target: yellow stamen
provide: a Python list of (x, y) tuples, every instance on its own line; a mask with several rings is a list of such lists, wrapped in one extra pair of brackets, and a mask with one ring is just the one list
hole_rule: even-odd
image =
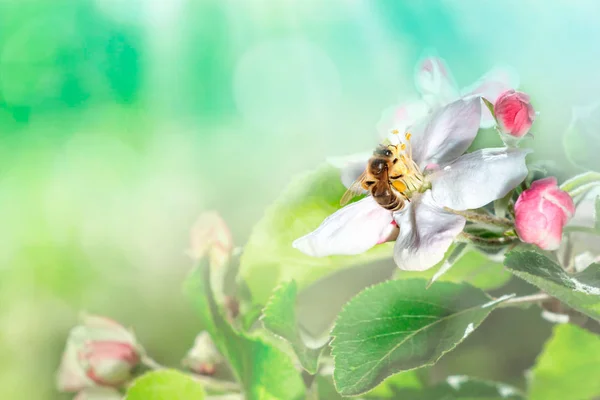
[(406, 144), (403, 143), (401, 146), (401, 150), (404, 151), (406, 148)]
[(391, 131), (391, 133), (396, 135), (399, 134), (399, 130), (395, 129)]
[(405, 137), (408, 142), (410, 140), (412, 136), (410, 132), (406, 132)]

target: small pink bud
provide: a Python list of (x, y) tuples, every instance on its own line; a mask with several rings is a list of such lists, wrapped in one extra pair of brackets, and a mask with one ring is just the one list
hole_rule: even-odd
[(209, 254), (212, 265), (221, 266), (227, 263), (233, 249), (233, 240), (229, 229), (224, 221), (217, 212), (211, 211), (200, 215), (192, 228), (190, 238), (190, 249), (188, 253), (193, 259), (197, 260)]
[(216, 365), (222, 361), (222, 357), (216, 348), (208, 332), (202, 331), (196, 338), (193, 346), (188, 353), (182, 363), (191, 370), (202, 375), (213, 375), (216, 371)]
[(535, 111), (530, 102), (529, 96), (525, 93), (508, 90), (499, 96), (494, 105), (494, 113), (500, 129), (502, 132), (517, 138), (521, 138), (528, 133), (535, 119)]
[(98, 387), (93, 388), (88, 388), (81, 391), (75, 396), (73, 400), (121, 400), (125, 397), (118, 391), (112, 388)]
[(137, 343), (132, 333), (116, 322), (104, 317), (94, 316), (85, 316), (82, 323), (71, 330), (66, 347), (58, 373), (57, 384), (59, 390), (67, 392), (76, 392), (89, 387), (99, 386), (117, 387), (128, 381), (131, 376), (131, 371), (139, 362), (143, 350)]
[(533, 182), (530, 188), (522, 192), (515, 205), (515, 224), (517, 233), (523, 242), (534, 244), (545, 250), (554, 250), (558, 249), (561, 241), (563, 228), (575, 212), (574, 202), (568, 193), (559, 189), (556, 178), (550, 177)]

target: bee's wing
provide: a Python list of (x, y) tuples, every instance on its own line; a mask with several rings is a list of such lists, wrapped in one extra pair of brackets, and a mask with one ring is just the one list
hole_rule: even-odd
[(352, 198), (356, 196), (364, 193), (363, 183), (366, 178), (366, 172), (363, 172), (350, 186), (341, 198), (340, 203), (343, 206), (347, 204)]

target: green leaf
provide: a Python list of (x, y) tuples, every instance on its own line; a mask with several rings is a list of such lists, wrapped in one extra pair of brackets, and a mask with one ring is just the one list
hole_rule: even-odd
[(435, 269), (436, 271), (429, 281), (428, 287), (436, 281), (450, 269), (456, 262), (465, 252), (467, 248), (467, 243), (457, 243), (453, 248), (448, 256), (446, 256), (440, 267)]
[[(463, 253), (453, 264), (451, 268), (444, 273), (437, 279), (438, 281), (459, 282), (465, 282), (482, 289), (487, 290), (498, 288), (504, 285), (511, 279), (511, 275), (500, 262), (495, 261), (479, 251), (471, 250)], [(422, 272), (416, 272), (398, 271), (395, 279), (416, 278), (420, 278), (431, 279), (439, 270), (444, 265), (445, 259), (435, 267)], [(461, 244), (454, 244), (447, 253), (448, 257), (452, 254), (454, 249)]]
[(201, 400), (205, 398), (205, 393), (201, 384), (196, 380), (187, 375), (174, 370), (160, 370), (147, 373), (135, 380), (133, 384), (128, 390), (125, 400)]
[(245, 247), (241, 258), (240, 275), (245, 281), (251, 293), (254, 302), (265, 304), (273, 290), (280, 283), (295, 279), (300, 290), (316, 280), (337, 270), (367, 263), (375, 260), (392, 257), (393, 243), (378, 245), (366, 253), (352, 256), (310, 257), (293, 248), (292, 242), (316, 229), (326, 217), (340, 209), (340, 200), (346, 189), (341, 183), (339, 170), (329, 166), (323, 167), (294, 179), (274, 203), (266, 211), (264, 216), (255, 226)]
[(260, 400), (289, 399), (304, 399), (304, 385), (300, 375), (286, 354), (272, 345), (256, 337), (251, 337), (246, 334), (236, 331), (225, 319), (216, 305), (211, 287), (209, 283), (211, 276), (208, 261), (204, 258), (186, 281), (185, 290), (187, 294), (192, 300), (201, 318), (203, 326), (210, 334), (218, 349), (227, 359), (237, 380), (242, 384), (247, 398)]
[(356, 395), (369, 391), (392, 374), (434, 364), (445, 354), (465, 339), (489, 314), (504, 298), (493, 300), (481, 290), (467, 284), (458, 284), (447, 282), (437, 282), (426, 290), (427, 280), (412, 279), (385, 282), (367, 289), (351, 300), (340, 314), (333, 331), (332, 352), (335, 362), (334, 378), (338, 391), (343, 395)]
[(509, 385), (470, 378), (466, 376), (449, 376), (445, 382), (422, 390), (417, 390), (405, 389), (397, 392), (395, 399), (426, 400), (525, 400), (525, 396), (517, 389)]
[(566, 399), (581, 400), (593, 398), (600, 395), (600, 337), (570, 324), (555, 325), (553, 335), (547, 343), (529, 377), (529, 400)]
[(492, 103), (487, 99), (483, 97), (482, 98), (482, 99), (484, 103), (496, 121), (495, 111), (494, 113), (494, 107), (493, 103)]
[(581, 273), (570, 276), (556, 263), (543, 255), (534, 251), (513, 251), (506, 255), (505, 264), (510, 271), (517, 276), (534, 285), (573, 308), (595, 319), (600, 320), (600, 264), (592, 264)]
[(265, 328), (286, 340), (290, 343), (300, 362), (303, 368), (311, 374), (317, 373), (318, 361), (322, 348), (308, 348), (302, 340), (297, 323), (296, 312), (297, 284), (293, 281), (283, 284), (276, 289), (266, 306), (263, 312), (263, 316), (262, 320)]
[(560, 184), (560, 189), (566, 191), (573, 197), (579, 194), (580, 189), (585, 189), (591, 186), (600, 184), (600, 173), (594, 172), (586, 172), (573, 177), (566, 181), (561, 185)]

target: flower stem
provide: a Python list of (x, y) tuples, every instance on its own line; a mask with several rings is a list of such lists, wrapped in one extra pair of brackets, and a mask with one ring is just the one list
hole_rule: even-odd
[(499, 246), (510, 244), (519, 239), (515, 236), (508, 236), (493, 238), (485, 238), (464, 232), (459, 235), (459, 238), (477, 244)]
[(536, 303), (548, 300), (552, 298), (551, 296), (545, 293), (541, 292), (536, 294), (512, 298), (507, 300), (503, 302), (500, 306), (508, 307), (516, 305), (531, 303)]
[[(207, 389), (211, 389), (221, 391), (234, 391), (239, 392), (240, 388), (238, 384), (209, 377), (192, 373), (188, 373), (188, 375), (202, 383)], [(153, 370), (167, 369), (168, 368), (160, 364), (145, 354), (141, 359), (141, 363), (147, 367)]]
[(513, 228), (513, 223), (509, 219), (501, 217), (497, 217), (489, 214), (484, 214), (479, 212), (471, 211), (459, 211), (448, 209), (447, 210), (455, 214), (462, 216), (469, 221), (473, 222), (484, 223), (482, 224), (492, 225), (504, 228)]

